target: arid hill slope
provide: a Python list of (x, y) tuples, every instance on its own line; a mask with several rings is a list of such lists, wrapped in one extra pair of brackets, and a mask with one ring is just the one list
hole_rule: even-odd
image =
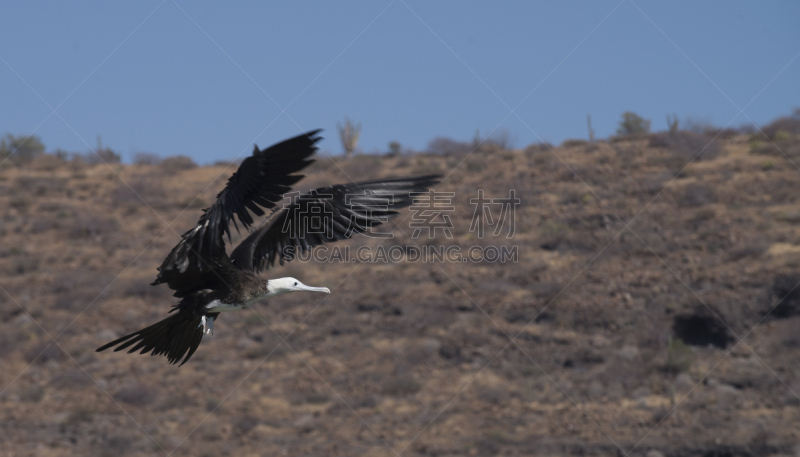
[[(359, 237), (341, 246), (396, 247), (418, 246), (516, 250), (518, 257), (506, 262), (484, 260), (416, 262), (293, 262), (266, 275), (294, 276), (311, 285), (331, 287), (332, 295), (293, 294), (222, 316), (191, 361), (179, 369), (160, 357), (93, 352), (100, 344), (161, 319), (175, 301), (165, 286), (149, 287), (164, 256), (216, 195), (233, 169), (217, 166), (178, 170), (146, 165), (80, 165), (45, 156), (24, 166), (0, 169), (0, 454), (17, 456), (158, 455), (212, 456), (221, 455), (620, 455), (715, 456), (796, 455), (800, 439), (800, 292), (794, 289), (800, 278), (800, 139), (783, 135), (773, 144), (734, 135), (706, 146), (711, 138), (680, 132), (594, 143), (571, 142), (551, 150), (543, 145), (513, 151), (485, 147), (469, 155), (360, 156), (348, 161), (320, 157), (299, 190), (338, 182), (437, 172), (447, 175), (437, 191), (452, 192), (451, 239), (441, 230), (430, 240), (425, 230), (414, 240), (414, 213), (405, 211), (396, 222), (393, 240)], [(487, 198), (518, 197), (513, 237), (507, 239), (509, 219), (496, 237), (490, 228), (482, 240), (470, 228), (480, 188)]]

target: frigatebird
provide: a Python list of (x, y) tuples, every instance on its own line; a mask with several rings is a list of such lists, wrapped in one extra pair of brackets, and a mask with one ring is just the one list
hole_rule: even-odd
[[(221, 312), (242, 310), (254, 302), (290, 292), (303, 291), (330, 293), (329, 288), (308, 286), (291, 277), (261, 279), (255, 274), (275, 266), (276, 259), (281, 265), (320, 244), (349, 238), (354, 234), (366, 232), (398, 214), (396, 210), (411, 205), (414, 193), (424, 192), (440, 181), (438, 175), (372, 180), (314, 189), (307, 193), (285, 196), (303, 176), (294, 174), (314, 162), (310, 157), (317, 149), (320, 130), (314, 130), (261, 150), (256, 146), (252, 154), (243, 161), (209, 208), (205, 209), (196, 226), (185, 233), (163, 262), (153, 285), (166, 284), (180, 300), (169, 312), (171, 316), (145, 328), (124, 336), (98, 348), (97, 353), (113, 347), (115, 352), (130, 348), (127, 353), (165, 355), (171, 364), (185, 364), (198, 348), (204, 335), (213, 335), (213, 325)], [(224, 235), (231, 243), (231, 222), (238, 233), (237, 219), (246, 230), (254, 224), (253, 216), (265, 216), (265, 210), (273, 210), (272, 215), (259, 227), (254, 230), (228, 255), (225, 248)], [(288, 199), (281, 209), (277, 206), (283, 199)]]

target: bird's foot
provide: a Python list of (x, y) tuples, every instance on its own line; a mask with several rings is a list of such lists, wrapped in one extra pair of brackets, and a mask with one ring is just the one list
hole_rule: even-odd
[(213, 325), (214, 317), (208, 317), (204, 315), (204, 316), (201, 317), (201, 323), (197, 326), (199, 327), (203, 326), (203, 333), (209, 335), (213, 335)]

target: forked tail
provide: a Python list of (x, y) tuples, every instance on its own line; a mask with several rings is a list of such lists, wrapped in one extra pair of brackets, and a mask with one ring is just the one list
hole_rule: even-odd
[(143, 329), (124, 336), (98, 348), (95, 352), (100, 352), (118, 345), (113, 352), (117, 352), (130, 348), (127, 353), (132, 353), (140, 350), (140, 354), (165, 355), (171, 364), (177, 364), (180, 360), (180, 365), (185, 364), (197, 349), (203, 337), (203, 330), (200, 317), (189, 311), (179, 311), (179, 312)]

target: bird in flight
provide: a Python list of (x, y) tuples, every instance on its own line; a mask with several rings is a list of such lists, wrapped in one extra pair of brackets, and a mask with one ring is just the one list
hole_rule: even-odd
[[(296, 255), (323, 243), (347, 239), (356, 234), (365, 232), (398, 214), (396, 210), (411, 205), (415, 193), (425, 192), (440, 181), (439, 175), (373, 180), (318, 188), (304, 194), (293, 193), (280, 211), (277, 206), (303, 176), (295, 173), (311, 164), (321, 130), (314, 130), (261, 150), (256, 146), (252, 155), (244, 160), (210, 207), (205, 209), (195, 227), (185, 233), (163, 262), (153, 286), (166, 283), (180, 301), (169, 310), (170, 316), (148, 327), (121, 337), (98, 348), (97, 353), (113, 347), (115, 352), (127, 349), (129, 353), (164, 355), (171, 364), (185, 364), (197, 349), (204, 335), (213, 335), (214, 323), (222, 312), (242, 310), (254, 302), (290, 292), (304, 291), (330, 293), (329, 288), (308, 286), (293, 277), (266, 279), (255, 276), (259, 272), (294, 259)], [(229, 255), (226, 251), (224, 236), (231, 242), (231, 224), (238, 231), (237, 219), (246, 230), (254, 223), (253, 215), (262, 217), (266, 210), (274, 211), (266, 222), (251, 232)]]

